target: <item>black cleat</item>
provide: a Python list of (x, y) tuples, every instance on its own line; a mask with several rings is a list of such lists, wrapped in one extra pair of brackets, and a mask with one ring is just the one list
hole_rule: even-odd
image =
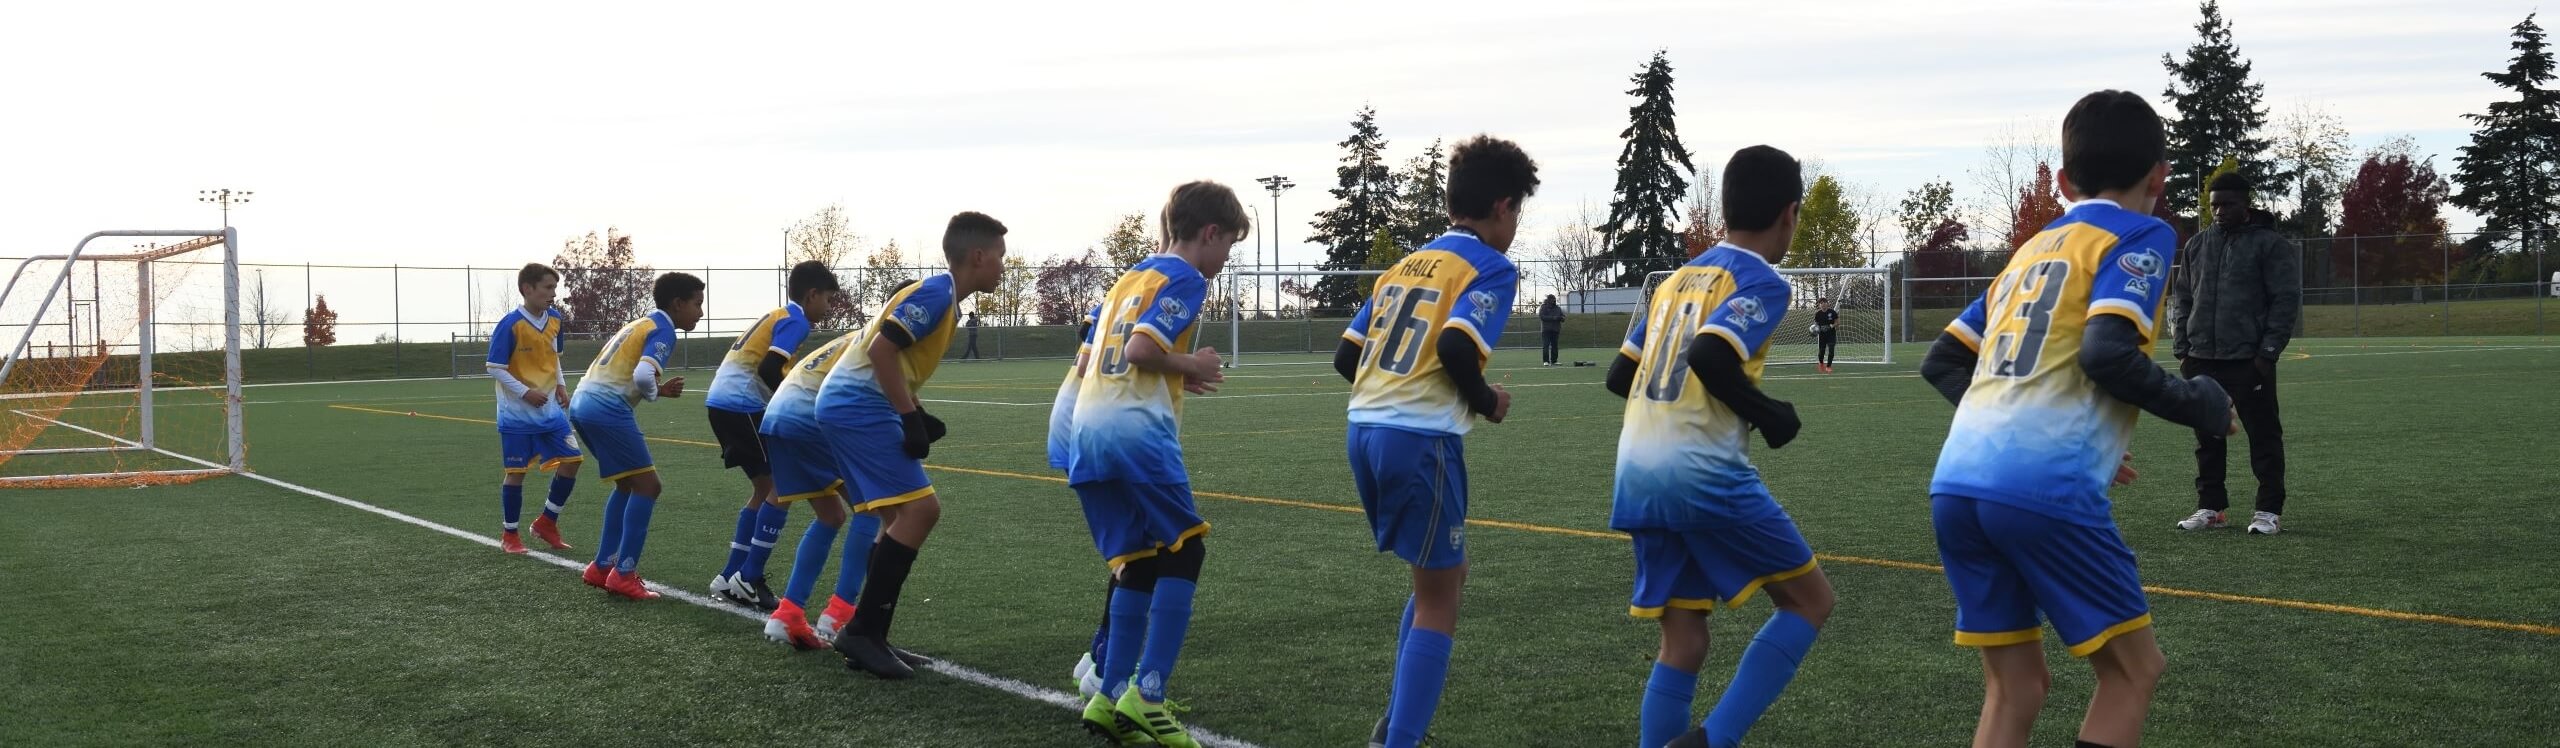
[(1381, 717), (1376, 722), (1367, 744), (1369, 748), (1385, 748), (1387, 737), (1388, 723), (1386, 717)]
[(763, 578), (741, 578), (736, 583), (736, 591), (748, 599), (740, 602), (744, 604), (751, 603), (754, 608), (770, 614), (779, 608), (779, 599), (773, 593)]
[(867, 672), (883, 679), (900, 680), (912, 678), (914, 674), (913, 668), (896, 655), (896, 651), (880, 638), (848, 631), (836, 637), (833, 648), (844, 657), (849, 669)]
[(1710, 744), (1703, 727), (1694, 727), (1666, 744), (1663, 748), (1707, 748)]
[(933, 662), (932, 658), (894, 646), (889, 646), (891, 653), (899, 660), (911, 668), (922, 668)]

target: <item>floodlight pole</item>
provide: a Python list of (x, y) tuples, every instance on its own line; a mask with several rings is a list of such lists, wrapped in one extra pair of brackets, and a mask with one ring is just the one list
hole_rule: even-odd
[(228, 219), (228, 208), (234, 204), (245, 204), (251, 201), (252, 191), (236, 191), (226, 188), (199, 191), (199, 202), (214, 203), (220, 206), (222, 213), (222, 225), (227, 229), (230, 225)]
[[(1270, 220), (1277, 222), (1280, 218), (1279, 199), (1282, 193), (1294, 187), (1294, 183), (1284, 175), (1275, 174), (1270, 176), (1257, 178), (1254, 180), (1263, 185), (1271, 194), (1275, 212)], [(1271, 265), (1276, 265), (1278, 260), (1279, 236), (1274, 233), (1271, 252)], [(1257, 265), (1261, 265), (1261, 260), (1257, 243)], [(1276, 304), (1276, 287), (1272, 301)], [(1259, 269), (1270, 270), (1270, 266), (1263, 266)]]

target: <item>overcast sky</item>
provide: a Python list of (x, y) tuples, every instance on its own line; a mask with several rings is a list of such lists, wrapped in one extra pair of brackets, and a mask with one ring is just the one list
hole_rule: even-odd
[[(1681, 135), (1705, 169), (1738, 147), (1766, 142), (1827, 163), (1833, 174), (1892, 196), (1941, 175), (1965, 190), (1987, 136), (2013, 122), (2051, 123), (2079, 93), (2113, 86), (2156, 96), (2167, 81), (2158, 57), (2193, 42), (2194, 3), (1952, 0), (1934, 2), (1370, 2), (820, 3), (765, 10), (767, 4), (90, 2), (14, 3), (0, 13), (0, 256), (60, 250), (91, 229), (215, 225), (197, 190), (220, 186), (257, 192), (234, 216), (248, 261), (500, 266), (551, 257), (564, 237), (613, 225), (637, 236), (641, 257), (662, 267), (771, 265), (785, 225), (833, 201), (845, 204), (863, 236), (932, 244), (949, 213), (982, 209), (1009, 223), (1015, 251), (1039, 258), (1092, 246), (1119, 213), (1153, 211), (1174, 183), (1204, 177), (1238, 186), (1268, 219), (1271, 201), (1250, 180), (1276, 172), (1297, 180), (1273, 222), (1289, 261), (1316, 261), (1306, 223), (1322, 207), (1351, 113), (1374, 104), (1397, 162), (1436, 139), (1488, 132), (1518, 140), (1544, 167), (1532, 220), (1554, 225), (1574, 202), (1606, 203), (1629, 98), (1627, 79), (1657, 47), (1676, 65)], [(2444, 170), (2468, 131), (2461, 119), (2498, 95), (2478, 74), (2505, 65), (2508, 28), (2534, 8), (2527, 0), (2364, 1), (2236, 0), (2224, 6), (2273, 110), (2315, 101), (2342, 117), (2360, 145), (2412, 134)]]

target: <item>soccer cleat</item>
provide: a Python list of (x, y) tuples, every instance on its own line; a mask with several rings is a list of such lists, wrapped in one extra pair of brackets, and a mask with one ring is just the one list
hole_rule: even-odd
[(626, 574), (617, 570), (608, 575), (602, 587), (609, 593), (635, 601), (643, 601), (659, 598), (659, 594), (648, 589), (645, 582), (635, 573)]
[(535, 536), (545, 542), (553, 550), (571, 550), (572, 546), (562, 541), (556, 522), (550, 516), (539, 517), (532, 522), (532, 529)]
[(1375, 723), (1367, 744), (1368, 748), (1386, 748), (1388, 722), (1385, 717), (1381, 717)]
[(773, 594), (766, 582), (762, 578), (751, 579), (743, 577), (741, 572), (733, 582), (733, 587), (747, 598), (745, 604), (762, 611), (770, 612), (777, 609), (780, 599)]
[(2198, 509), (2187, 518), (2177, 522), (2178, 529), (2191, 531), (2198, 530), (2220, 528), (2227, 526), (2227, 521), (2223, 512), (2207, 509)]
[(715, 576), (708, 586), (708, 590), (714, 599), (744, 606), (748, 602), (735, 596), (734, 574), (724, 574)]
[(529, 550), (524, 546), (517, 531), (509, 530), (503, 533), (500, 542), (500, 550), (505, 553), (514, 554), (525, 554)]
[(847, 668), (870, 673), (882, 679), (899, 680), (913, 678), (914, 670), (883, 638), (857, 633), (839, 635), (833, 643), (833, 649), (846, 659)]
[(1085, 652), (1072, 670), (1072, 679), (1076, 682), (1079, 696), (1091, 697), (1101, 693), (1104, 684), (1099, 675), (1098, 668), (1090, 652)]
[(1133, 685), (1126, 688), (1115, 706), (1115, 712), (1133, 722), (1143, 739), (1148, 739), (1159, 745), (1177, 748), (1198, 748), (1200, 744), (1190, 735), (1173, 713), (1178, 708), (1172, 702), (1160, 703), (1147, 703), (1140, 694), (1140, 689)]
[(798, 650), (807, 651), (825, 648), (828, 644), (808, 625), (805, 611), (797, 604), (786, 600), (769, 616), (764, 628), (764, 635), (771, 641), (787, 644)]
[(1711, 744), (1702, 726), (1693, 728), (1665, 744), (1664, 748), (1708, 748)]
[(1089, 696), (1082, 715), (1082, 721), (1087, 731), (1099, 738), (1116, 745), (1147, 745), (1152, 743), (1138, 728), (1137, 724), (1118, 712), (1112, 699), (1098, 693)]
[(2247, 528), (2247, 533), (2253, 535), (2272, 535), (2281, 532), (2279, 514), (2260, 511), (2254, 513), (2253, 519)]
[(605, 588), (607, 584), (610, 568), (600, 564), (591, 563), (585, 567), (582, 576), (584, 583), (592, 587)]
[(818, 619), (816, 630), (819, 637), (830, 644), (840, 635), (845, 625), (851, 621), (856, 609), (855, 605), (838, 596), (832, 596)]

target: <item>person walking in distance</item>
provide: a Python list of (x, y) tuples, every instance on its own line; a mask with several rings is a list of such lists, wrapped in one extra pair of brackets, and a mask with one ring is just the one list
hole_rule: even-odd
[(1559, 343), (1565, 316), (1554, 295), (1548, 294), (1539, 307), (1538, 316), (1540, 324), (1542, 347), (1542, 365), (1551, 367), (1560, 365), (1559, 352)]
[[(2174, 276), (2168, 320), (2177, 337), (2173, 348), (2183, 375), (2212, 377), (2231, 395), (2248, 442), (2250, 465), (2258, 483), (2253, 517), (2246, 530), (2253, 535), (2277, 534), (2287, 498), (2282, 424), (2279, 418), (2276, 367), (2300, 320), (2301, 276), (2296, 248), (2263, 222), (2253, 220), (2252, 182), (2237, 173), (2222, 176), (2208, 185), (2213, 224), (2188, 241), (2179, 254), (2183, 265)], [(2199, 434), (2197, 451), (2197, 509), (2177, 526), (2189, 531), (2223, 527), (2229, 502), (2225, 484), (2228, 437)]]

